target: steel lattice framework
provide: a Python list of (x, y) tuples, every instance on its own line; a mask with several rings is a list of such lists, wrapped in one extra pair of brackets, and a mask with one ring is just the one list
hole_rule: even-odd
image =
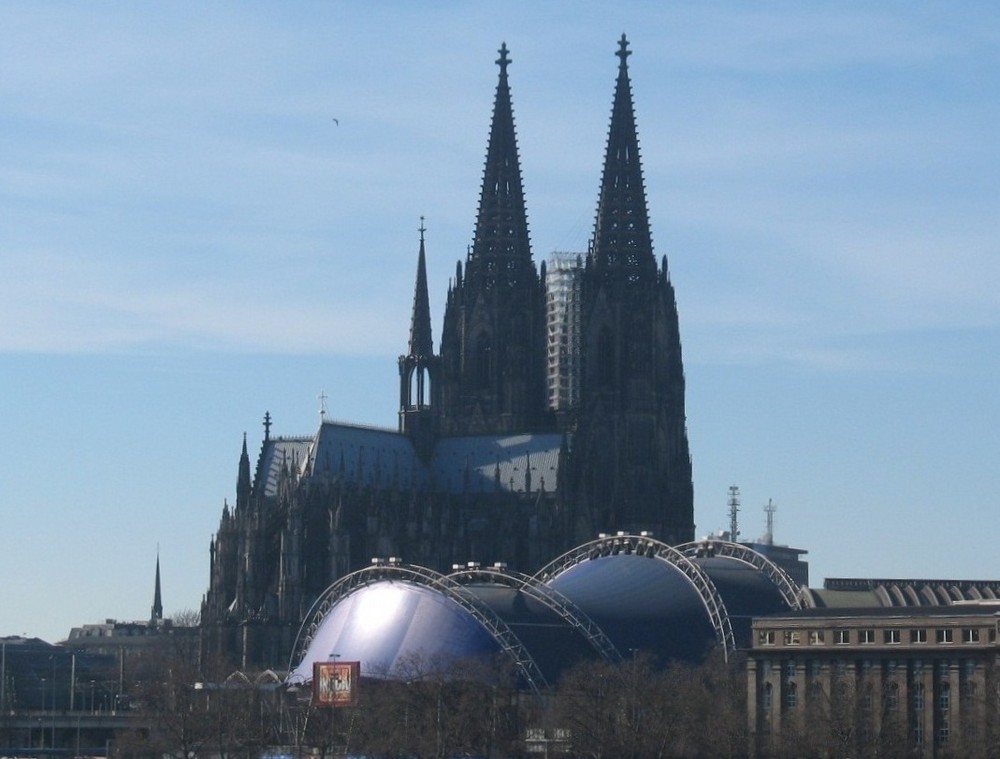
[(775, 585), (790, 609), (802, 609), (801, 590), (786, 572), (760, 553), (746, 546), (728, 541), (712, 539), (687, 543), (677, 546), (676, 550), (689, 557), (711, 557), (716, 556), (730, 558), (748, 564), (763, 574)]
[(527, 685), (538, 695), (548, 686), (539, 667), (513, 631), (489, 608), (469, 595), (460, 583), (448, 576), (423, 567), (398, 563), (384, 563), (380, 562), (345, 576), (329, 587), (315, 602), (307, 615), (294, 644), (289, 670), (293, 671), (295, 663), (303, 659), (314, 637), (327, 615), (339, 601), (359, 589), (384, 580), (391, 580), (432, 588), (442, 593), (474, 617), (490, 634), (522, 675)]
[(665, 562), (678, 570), (697, 592), (708, 615), (718, 642), (722, 645), (726, 657), (736, 649), (735, 639), (729, 616), (722, 598), (709, 576), (687, 556), (676, 549), (648, 535), (618, 534), (614, 536), (604, 536), (576, 548), (549, 563), (532, 577), (540, 584), (546, 584), (558, 574), (582, 562), (617, 554), (631, 554)]
[(623, 657), (614, 644), (597, 624), (586, 615), (575, 603), (558, 591), (545, 584), (540, 583), (530, 576), (499, 567), (480, 568), (476, 567), (453, 573), (448, 576), (461, 584), (473, 582), (484, 582), (493, 583), (516, 589), (544, 605), (582, 634), (591, 646), (606, 660), (613, 663), (622, 661)]

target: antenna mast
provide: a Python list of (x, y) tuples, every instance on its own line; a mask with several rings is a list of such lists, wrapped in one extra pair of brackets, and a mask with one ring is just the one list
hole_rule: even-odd
[(773, 545), (773, 520), (774, 512), (777, 511), (777, 506), (773, 504), (772, 499), (769, 498), (768, 503), (764, 508), (766, 515), (766, 523), (767, 527), (765, 536), (764, 543), (768, 545)]
[(729, 487), (729, 497), (728, 501), (730, 522), (730, 541), (737, 542), (739, 537), (738, 520), (738, 515), (740, 503), (739, 494), (739, 488), (736, 484)]

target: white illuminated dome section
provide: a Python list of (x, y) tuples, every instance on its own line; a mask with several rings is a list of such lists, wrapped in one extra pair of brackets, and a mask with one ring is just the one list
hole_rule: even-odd
[(289, 677), (290, 682), (311, 682), (314, 662), (327, 661), (360, 661), (362, 677), (397, 677), (402, 669), (431, 669), (459, 658), (489, 655), (499, 650), (495, 640), (472, 615), (451, 598), (429, 587), (393, 580), (382, 580), (354, 591), (337, 602), (323, 620), (304, 656)]

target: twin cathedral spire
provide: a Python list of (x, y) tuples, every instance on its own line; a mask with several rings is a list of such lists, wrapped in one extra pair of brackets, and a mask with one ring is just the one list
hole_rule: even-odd
[[(684, 380), (676, 305), (664, 258), (659, 266), (653, 254), (628, 67), (629, 46), (623, 34), (618, 46), (619, 61), (593, 235), (588, 248), (558, 259), (550, 273), (533, 262), (509, 79), (510, 57), (506, 44), (499, 49), (499, 70), (473, 239), (448, 288), (440, 341), (435, 352), (428, 293), (424, 224), (421, 220), (412, 315), (405, 356), (399, 356), (399, 433), (323, 419), (315, 437), (271, 437), (269, 415), (255, 471), (244, 438), (238, 470), (235, 508), (224, 507), (217, 536), (210, 545), (210, 585), (202, 609), (205, 651), (231, 652), (243, 663), (286, 661), (303, 615), (329, 584), (368, 564), (372, 556), (393, 556), (442, 572), (457, 562), (501, 560), (528, 574), (600, 533), (649, 531), (664, 542), (678, 544), (693, 540), (693, 491), (684, 404)], [(573, 385), (550, 409), (550, 381)]]
[[(562, 292), (547, 292), (545, 263), (536, 269), (532, 256), (508, 73), (511, 60), (505, 43), (499, 50), (499, 71), (473, 242), (448, 289), (439, 355), (432, 354), (422, 225), (409, 353), (400, 358), (400, 431), (412, 437), (425, 460), (442, 437), (559, 432), (567, 437), (560, 472), (560, 498), (573, 507), (576, 533), (584, 540), (605, 529), (654, 529), (666, 539), (687, 540), (693, 535), (693, 490), (686, 428), (684, 380), (675, 296), (664, 259), (659, 267), (653, 252), (628, 62), (631, 51), (623, 33), (616, 54), (619, 60), (592, 241), (574, 269), (560, 271)], [(569, 381), (575, 401), (571, 408), (549, 408), (549, 384)], [(553, 376), (569, 365), (571, 377)]]

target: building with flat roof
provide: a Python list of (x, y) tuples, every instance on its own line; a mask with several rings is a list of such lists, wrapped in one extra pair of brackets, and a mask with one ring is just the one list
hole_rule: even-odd
[[(988, 742), (1000, 736), (1000, 701), (998, 697), (1000, 602), (994, 599), (970, 601), (938, 596), (932, 606), (918, 589), (913, 597), (926, 602), (922, 605), (867, 605), (860, 607), (822, 606), (779, 613), (755, 618), (747, 664), (747, 711), (752, 748), (758, 755), (771, 755), (797, 746), (805, 755), (810, 747), (823, 748), (837, 755), (899, 755), (929, 757), (944, 755), (980, 756)], [(908, 581), (902, 584), (918, 588), (955, 584), (936, 581)], [(855, 592), (878, 594), (879, 581), (857, 581), (872, 588)], [(804, 591), (804, 600), (817, 592)]]

